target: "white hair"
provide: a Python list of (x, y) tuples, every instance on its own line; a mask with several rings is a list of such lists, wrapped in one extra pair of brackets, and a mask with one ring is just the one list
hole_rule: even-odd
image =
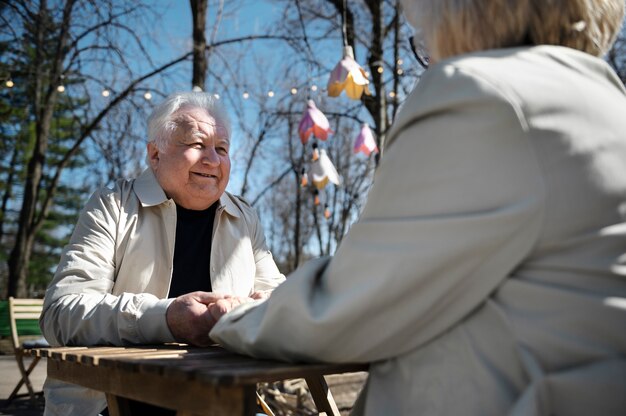
[(178, 92), (170, 95), (154, 109), (148, 120), (148, 142), (154, 142), (159, 150), (163, 151), (172, 134), (178, 127), (173, 117), (176, 112), (183, 108), (190, 109), (198, 108), (203, 110), (223, 124), (227, 131), (228, 139), (231, 137), (231, 129), (230, 120), (222, 105), (211, 94), (193, 91), (191, 92)]

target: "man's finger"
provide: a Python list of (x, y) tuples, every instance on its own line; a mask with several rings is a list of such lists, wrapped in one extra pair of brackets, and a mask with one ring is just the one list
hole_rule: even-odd
[(224, 299), (224, 295), (219, 293), (214, 292), (210, 292), (196, 291), (198, 292), (193, 292), (194, 298), (199, 302), (208, 305), (208, 304), (216, 302), (221, 299)]

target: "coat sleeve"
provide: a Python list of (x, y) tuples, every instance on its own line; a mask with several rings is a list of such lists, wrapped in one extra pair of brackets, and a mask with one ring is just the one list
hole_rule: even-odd
[(85, 345), (106, 344), (121, 345), (135, 343), (165, 342), (174, 340), (165, 321), (165, 312), (171, 300), (162, 300), (151, 294), (144, 293), (140, 294), (123, 293), (118, 296), (112, 294), (115, 277), (115, 258), (117, 227), (120, 213), (118, 193), (106, 188), (94, 193), (81, 213), (69, 243), (64, 249), (55, 275), (46, 292), (43, 313), (40, 319), (40, 326), (45, 337), (53, 345)]
[(210, 334), (213, 339), (236, 351), (254, 356), (296, 361), (365, 362), (388, 359), (418, 348), (454, 326), (485, 301), (494, 290), (532, 249), (540, 233), (545, 192), (538, 162), (527, 137), (528, 129), (519, 105), (503, 89), (480, 77), (451, 67), (432, 68), (405, 104), (379, 169), (360, 220), (351, 229), (331, 260), (319, 259), (297, 270), (263, 304), (242, 306), (221, 318)]

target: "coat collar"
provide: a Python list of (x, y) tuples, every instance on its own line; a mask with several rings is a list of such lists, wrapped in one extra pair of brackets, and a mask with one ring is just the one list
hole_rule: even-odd
[[(146, 168), (135, 180), (133, 186), (134, 191), (136, 194), (143, 207), (149, 207), (159, 205), (169, 200), (165, 193), (159, 184), (151, 168)], [(218, 210), (222, 209), (232, 216), (236, 217), (240, 217), (240, 211), (233, 200), (233, 196), (226, 192), (224, 192), (219, 200)]]

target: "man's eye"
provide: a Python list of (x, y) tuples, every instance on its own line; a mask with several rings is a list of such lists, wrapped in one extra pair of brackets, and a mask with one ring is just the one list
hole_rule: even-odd
[(228, 154), (228, 149), (224, 147), (218, 147), (217, 150), (218, 153), (223, 154)]
[(201, 149), (205, 146), (202, 145), (204, 144), (200, 142), (194, 142), (196, 143), (192, 143), (188, 144), (189, 147), (197, 149)]

